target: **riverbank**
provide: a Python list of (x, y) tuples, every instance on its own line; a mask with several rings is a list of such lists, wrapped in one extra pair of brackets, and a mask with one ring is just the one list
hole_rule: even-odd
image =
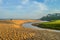
[(60, 30), (60, 20), (54, 20), (56, 21), (45, 22), (41, 23), (37, 23), (31, 24), (34, 26), (36, 26), (42, 28), (49, 29)]
[[(35, 22), (36, 20), (0, 20), (0, 40), (60, 40), (60, 32), (55, 32), (44, 30), (39, 30), (28, 28), (23, 27), (22, 24), (23, 24), (27, 22)], [(38, 21), (39, 20), (37, 20), (37, 21)]]
[(50, 31), (56, 32), (60, 32), (60, 30), (56, 30), (50, 29), (43, 28), (32, 25), (33, 24), (35, 23), (25, 23), (24, 22), (23, 27), (32, 29), (39, 30)]

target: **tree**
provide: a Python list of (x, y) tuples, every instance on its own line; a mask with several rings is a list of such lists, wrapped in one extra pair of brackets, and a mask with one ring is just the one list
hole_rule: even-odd
[(60, 13), (55, 13), (53, 14), (49, 14), (45, 16), (42, 17), (41, 20), (49, 21), (54, 20), (60, 20)]

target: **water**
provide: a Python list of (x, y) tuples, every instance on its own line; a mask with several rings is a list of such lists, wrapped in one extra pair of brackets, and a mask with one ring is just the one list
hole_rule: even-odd
[(34, 23), (26, 23), (22, 25), (24, 26), (22, 27), (29, 28), (40, 30), (45, 30), (57, 32), (60, 32), (60, 30), (56, 30), (48, 29), (38, 27), (30, 25)]
[(38, 28), (35, 26), (30, 25), (33, 23), (26, 23), (22, 25), (27, 28)]

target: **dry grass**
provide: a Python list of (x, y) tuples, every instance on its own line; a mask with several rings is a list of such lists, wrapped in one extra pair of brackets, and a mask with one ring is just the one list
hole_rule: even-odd
[(47, 31), (37, 30), (25, 28), (22, 27), (22, 24), (28, 22), (35, 22), (37, 20), (0, 20), (0, 40), (60, 40), (60, 33), (55, 32), (51, 32)]

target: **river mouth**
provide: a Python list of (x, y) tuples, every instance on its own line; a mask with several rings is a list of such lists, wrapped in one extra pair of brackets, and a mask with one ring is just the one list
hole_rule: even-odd
[(26, 23), (22, 25), (23, 27), (28, 28), (39, 30), (45, 30), (49, 31), (60, 32), (60, 30), (54, 30), (50, 29), (42, 28), (35, 26), (31, 25), (35, 23)]

